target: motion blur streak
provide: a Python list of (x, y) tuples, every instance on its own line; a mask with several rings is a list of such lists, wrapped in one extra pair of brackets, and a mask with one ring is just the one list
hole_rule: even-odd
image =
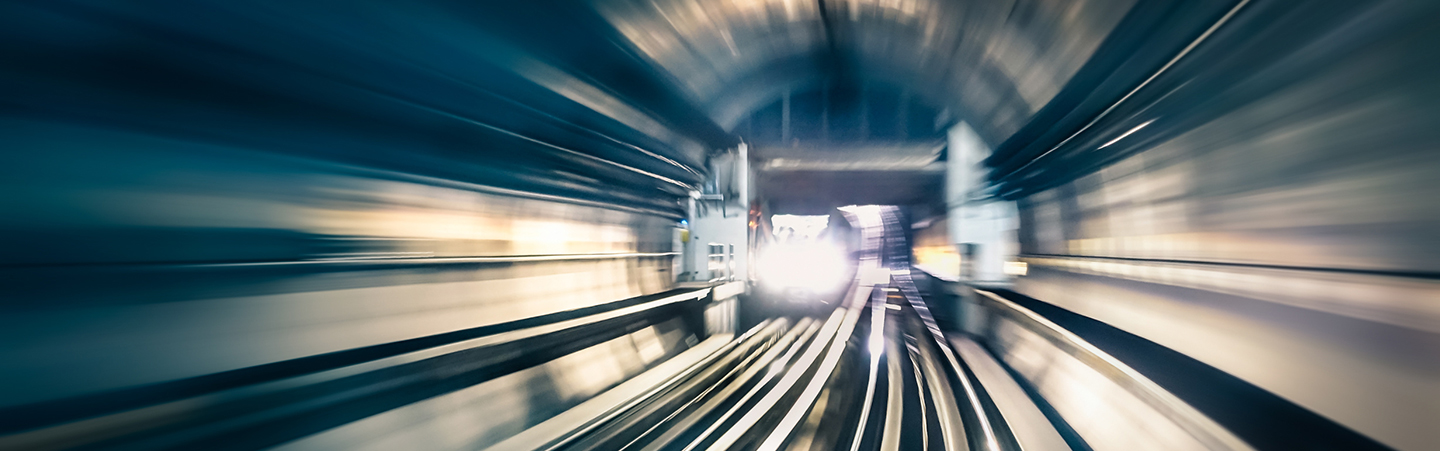
[(1420, 0), (411, 0), (407, 1), (13, 0), (0, 3), (0, 449), (757, 449), (1194, 449), (1440, 449), (1440, 101), (1440, 2)]

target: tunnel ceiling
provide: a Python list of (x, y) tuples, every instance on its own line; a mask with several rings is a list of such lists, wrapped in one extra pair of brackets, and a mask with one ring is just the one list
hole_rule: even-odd
[(1018, 1), (862, 0), (701, 0), (598, 0), (596, 9), (630, 44), (670, 78), (721, 127), (732, 131), (746, 114), (789, 93), (828, 83), (848, 84), (869, 79), (903, 87), (973, 123), (989, 141), (999, 143), (1017, 131), (1071, 79), (1131, 7), (1134, 0), (1022, 0)]
[(855, 83), (844, 85), (829, 85), (805, 91), (787, 92), (770, 104), (745, 115), (732, 131), (753, 147), (809, 147), (838, 144), (850, 146), (862, 143), (942, 142), (945, 135), (944, 119), (949, 115), (926, 98), (917, 96), (907, 89), (880, 83)]
[[(1116, 146), (1097, 153), (1109, 141), (1164, 113), (1144, 106), (1185, 82), (1185, 67), (1170, 67), (1249, 1), (1018, 0), (1008, 1), (878, 0), (594, 0), (595, 12), (611, 27), (621, 46), (630, 49), (715, 127), (735, 136), (756, 135), (748, 123), (783, 98), (805, 92), (891, 86), (935, 108), (936, 132), (957, 121), (967, 121), (994, 151), (986, 160), (993, 188), (987, 195), (1013, 199), (1044, 190), (1094, 170), (1138, 150), (1134, 145)], [(1199, 47), (1215, 58), (1223, 58), (1223, 44)], [(1216, 38), (1238, 31), (1221, 29)], [(1147, 132), (1136, 135), (1135, 142), (1147, 139)]]
[(851, 203), (940, 204), (942, 192), (944, 129), (957, 120), (968, 121), (992, 146), (1008, 141), (1056, 99), (1133, 9), (1134, 0), (1021, 0), (1017, 1), (865, 0), (596, 0), (595, 9), (629, 47), (720, 128), (751, 143), (762, 194), (774, 209), (812, 210)]
[[(1042, 187), (1104, 161), (1058, 158), (1070, 166), (1032, 163), (1069, 142), (1075, 146), (1109, 138), (1101, 135), (1133, 126), (1126, 117), (1091, 127), (1085, 123), (1143, 82), (1234, 3), (1117, 0), (915, 1), (763, 0), (592, 0), (586, 9), (568, 1), (486, 2), (439, 0), (364, 5), (339, 9), (297, 2), (259, 1), (251, 8), (217, 0), (198, 0), (145, 9), (105, 3), (19, 2), (4, 7), (11, 24), (3, 31), (25, 43), (0, 49), (15, 70), (6, 73), (6, 106), (44, 112), (57, 120), (116, 125), (388, 170), (679, 217), (683, 198), (703, 182), (706, 152), (733, 146), (746, 134), (744, 120), (761, 116), (787, 97), (800, 100), (813, 93), (860, 91), (872, 106), (908, 98), (911, 106), (869, 117), (876, 133), (860, 133), (858, 141), (911, 140), (918, 146), (854, 146), (850, 149), (920, 149), (947, 124), (964, 119), (997, 151), (987, 162), (1006, 183)], [(1088, 127), (1096, 138), (1070, 139)], [(879, 124), (902, 124), (883, 136)]]

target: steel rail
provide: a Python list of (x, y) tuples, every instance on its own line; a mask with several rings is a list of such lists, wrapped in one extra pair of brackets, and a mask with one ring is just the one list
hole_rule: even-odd
[[(880, 346), (884, 346), (884, 323), (886, 316), (886, 306), (884, 291), (876, 292), (872, 291), (870, 300), (871, 306), (871, 327), (867, 350), (870, 354), (867, 385), (861, 408), (861, 414), (855, 429), (855, 434), (852, 440), (850, 451), (858, 451), (862, 440), (874, 400), (878, 377), (878, 370), (879, 362), (883, 354), (877, 351), (883, 350), (883, 347), (876, 347), (877, 337), (880, 341)], [(880, 297), (881, 302), (876, 302), (875, 297)]]
[(930, 333), (932, 338), (950, 366), (955, 372), (966, 394), (966, 398), (979, 421), (982, 430), (985, 446), (988, 451), (1000, 451), (1000, 444), (994, 429), (979, 397), (978, 391), (967, 375), (967, 369), (961, 364), (920, 295), (907, 271), (895, 278), (900, 280), (899, 286), (907, 301), (920, 317), (925, 327)]
[[(765, 386), (769, 379), (774, 377), (775, 371), (767, 371), (773, 364), (782, 364), (798, 352), (808, 338), (818, 327), (815, 321), (809, 318), (802, 318), (790, 330), (775, 341), (775, 343), (738, 377), (736, 381), (748, 381), (764, 370), (768, 373), (730, 409), (688, 446), (692, 449), (710, 433), (717, 428), (716, 424), (723, 423), (751, 398)], [(699, 410), (686, 416), (664, 433), (647, 444), (643, 449), (647, 451), (653, 451), (663, 448), (710, 412), (715, 410), (745, 384), (738, 382), (721, 389), (719, 394), (702, 405)]]
[[(762, 358), (773, 345), (780, 341), (774, 336), (779, 333), (771, 333), (767, 343), (757, 344), (755, 348), (764, 348), (763, 350), (751, 353), (715, 381), (718, 382), (707, 387), (690, 400), (684, 403), (643, 431), (634, 438), (618, 449), (623, 450), (628, 450), (662, 426), (668, 423), (702, 400), (710, 399), (711, 392), (721, 391), (725, 385), (720, 381), (732, 381), (729, 383), (740, 383), (744, 380), (738, 377)], [(786, 322), (782, 318), (779, 322)], [(791, 331), (786, 331), (787, 336)]]
[[(827, 354), (809, 383), (791, 408), (772, 432), (758, 447), (756, 451), (776, 451), (782, 447), (785, 442), (813, 406), (824, 387), (834, 372), (859, 320), (863, 306), (873, 287), (859, 284), (848, 306), (844, 308), (844, 318), (829, 344)], [(792, 370), (797, 379), (802, 375)]]
[[(758, 371), (765, 371), (764, 375), (760, 381), (729, 409), (713, 422), (685, 447), (683, 451), (692, 451), (698, 448), (706, 439), (743, 408), (748, 401), (765, 390), (770, 381), (776, 377), (787, 362), (789, 362), (799, 353), (801, 348), (805, 348), (812, 338), (823, 329), (823, 325), (812, 322), (792, 343), (784, 349), (784, 354), (774, 360), (770, 364), (754, 368)], [(771, 351), (777, 351), (781, 348), (777, 347)], [(647, 451), (653, 448), (647, 447)]]
[(618, 417), (631, 411), (642, 404), (653, 399), (684, 382), (737, 349), (743, 348), (744, 342), (762, 332), (775, 333), (769, 329), (784, 328), (784, 319), (774, 322), (767, 320), (751, 329), (741, 336), (733, 339), (724, 346), (656, 386), (599, 417), (578, 428), (570, 430), (564, 437), (534, 449), (556, 450), (575, 442), (590, 432), (597, 430)]

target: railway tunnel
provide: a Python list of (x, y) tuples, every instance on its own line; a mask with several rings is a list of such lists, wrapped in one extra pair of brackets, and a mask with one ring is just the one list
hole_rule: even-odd
[(1440, 4), (1424, 1), (918, 0), (144, 1), (14, 0), (0, 7), (0, 449), (1000, 450), (1423, 450), (1440, 448), (1440, 207), (1434, 185), (1440, 176)]

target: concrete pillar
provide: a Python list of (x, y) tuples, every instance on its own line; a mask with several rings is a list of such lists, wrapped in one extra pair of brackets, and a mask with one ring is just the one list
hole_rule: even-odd
[(950, 237), (961, 257), (961, 278), (973, 282), (1006, 284), (1011, 277), (1005, 273), (1005, 262), (1013, 260), (1018, 248), (1016, 241), (1016, 231), (1018, 227), (1018, 213), (1014, 201), (983, 200), (981, 194), (986, 187), (988, 170), (982, 163), (992, 152), (991, 148), (968, 123), (961, 122), (949, 129), (946, 188), (946, 204)]

